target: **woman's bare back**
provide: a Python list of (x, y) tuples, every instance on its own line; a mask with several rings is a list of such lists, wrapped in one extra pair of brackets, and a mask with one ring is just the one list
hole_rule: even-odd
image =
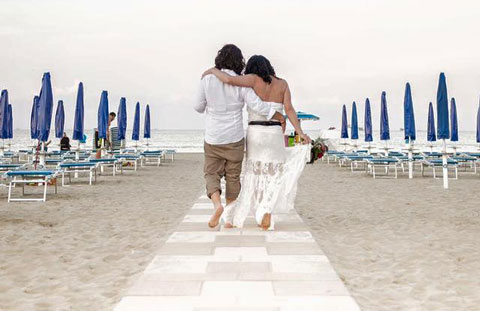
[(256, 82), (253, 88), (257, 95), (264, 101), (271, 102), (284, 103), (284, 96), (288, 85), (285, 80), (280, 79), (272, 76), (272, 81), (270, 84), (265, 82), (261, 78), (257, 76)]

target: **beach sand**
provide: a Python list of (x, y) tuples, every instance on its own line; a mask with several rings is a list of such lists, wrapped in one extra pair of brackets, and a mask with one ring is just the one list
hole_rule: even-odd
[(115, 177), (99, 177), (97, 185), (89, 186), (84, 183), (65, 188), (59, 187), (59, 194), (47, 196), (47, 203), (6, 203), (6, 190), (0, 188), (0, 311), (16, 310), (22, 311), (35, 310), (111, 310), (133, 283), (139, 273), (143, 271), (163, 242), (168, 231), (174, 229), (200, 194), (204, 184), (202, 174), (203, 155), (186, 154), (177, 156), (174, 163), (167, 163), (160, 167), (149, 166), (141, 169), (136, 173), (130, 171)]
[(317, 241), (361, 307), (363, 311), (376, 310), (433, 310), (480, 310), (480, 176), (462, 172), (459, 180), (450, 180), (450, 190), (443, 190), (441, 179), (423, 178), (408, 180), (404, 175), (399, 179), (374, 179), (362, 172), (351, 173), (348, 169), (325, 163), (318, 163), (307, 167), (299, 183), (296, 209), (310, 226)]
[[(374, 180), (360, 172), (351, 173), (347, 170), (322, 163), (307, 166), (300, 181), (296, 203), (297, 210), (311, 227), (317, 241), (363, 310), (477, 310), (480, 303), (480, 196), (480, 177), (462, 174), (459, 181), (451, 181), (451, 190), (442, 190), (441, 180), (423, 179)], [(177, 157), (175, 162), (159, 167), (144, 168), (136, 173), (129, 172), (121, 176), (100, 178), (97, 185), (90, 187), (84, 184), (60, 189), (58, 196), (50, 196), (47, 203), (6, 203), (5, 191), (0, 193), (0, 310), (111, 310), (131, 286), (154, 256), (169, 232), (175, 228), (204, 188), (202, 169), (203, 154), (185, 154)]]

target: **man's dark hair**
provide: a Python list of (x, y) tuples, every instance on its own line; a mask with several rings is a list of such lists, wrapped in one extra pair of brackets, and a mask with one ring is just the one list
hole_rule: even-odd
[(226, 44), (219, 50), (215, 59), (215, 67), (220, 70), (223, 69), (228, 69), (233, 70), (236, 74), (241, 75), (244, 68), (245, 64), (244, 58), (240, 49), (236, 46), (232, 44)]
[(110, 112), (110, 114), (108, 115), (115, 117), (116, 117), (116, 113), (114, 112)]

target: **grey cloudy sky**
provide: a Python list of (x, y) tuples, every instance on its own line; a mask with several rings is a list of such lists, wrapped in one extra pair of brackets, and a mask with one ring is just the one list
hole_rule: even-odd
[(201, 73), (212, 65), (217, 50), (225, 43), (236, 43), (242, 50), (246, 58), (254, 54), (262, 54), (270, 59), (278, 74), (289, 82), (297, 109), (315, 113), (321, 117), (321, 122), (308, 124), (312, 128), (339, 126), (341, 105), (357, 101), (362, 119), (365, 98), (370, 97), (375, 125), (379, 122), (379, 106), (381, 91), (386, 90), (392, 129), (403, 126), (402, 108), (405, 83), (411, 82), (418, 129), (425, 129), (428, 102), (435, 100), (439, 71), (446, 72), (449, 94), (457, 99), (460, 129), (473, 130), (480, 92), (480, 2), (431, 0), (373, 1), (257, 1), (51, 1), (1, 0), (0, 13), (0, 89), (7, 88), (13, 105), (16, 128), (28, 128), (32, 97), (38, 93), (43, 72), (51, 71), (55, 100), (64, 99), (67, 114), (66, 127), (72, 128), (76, 90), (79, 80), (85, 85), (86, 127), (91, 129), (96, 123), (96, 113), (101, 91), (108, 90), (111, 110), (117, 110), (120, 97), (127, 97), (130, 127), (135, 102), (152, 105), (152, 127), (163, 129), (203, 129), (203, 117), (192, 110), (192, 100)]

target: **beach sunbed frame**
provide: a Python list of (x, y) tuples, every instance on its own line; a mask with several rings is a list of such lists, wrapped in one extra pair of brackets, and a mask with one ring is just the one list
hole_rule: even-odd
[[(4, 174), (9, 179), (8, 192), (8, 202), (19, 201), (38, 201), (45, 202), (47, 197), (47, 192), (49, 182), (53, 182), (55, 189), (55, 195), (57, 192), (57, 185), (56, 181), (57, 177), (57, 171), (25, 171), (17, 170), (15, 171), (10, 171)], [(42, 197), (25, 198), (25, 185), (28, 184), (33, 184), (43, 185), (43, 193)], [(17, 184), (21, 185), (22, 191), (22, 197), (16, 198), (12, 198), (12, 191), (14, 187), (15, 189)]]

